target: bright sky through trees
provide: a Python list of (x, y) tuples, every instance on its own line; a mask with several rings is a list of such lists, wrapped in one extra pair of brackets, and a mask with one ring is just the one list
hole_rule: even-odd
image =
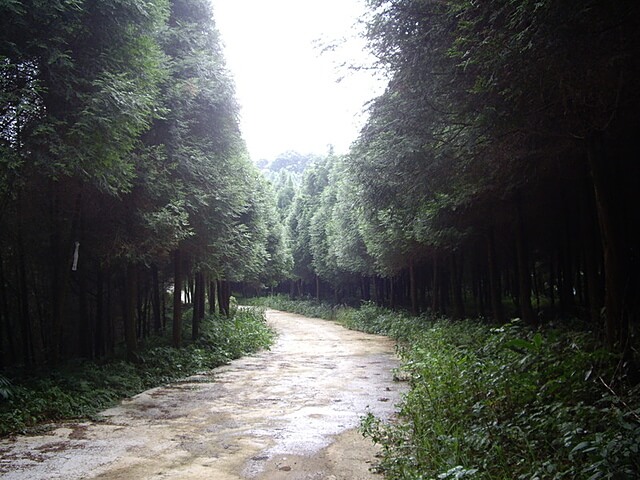
[[(324, 154), (332, 144), (337, 152), (345, 152), (356, 137), (364, 120), (363, 105), (382, 91), (382, 80), (376, 80), (371, 70), (351, 71), (339, 66), (344, 63), (365, 63), (368, 59), (363, 49), (364, 43), (357, 35), (356, 22), (365, 9), (360, 0), (213, 0), (215, 18), (225, 46), (226, 59), (235, 79), (238, 99), (241, 104), (241, 126), (252, 160), (271, 159), (288, 150)], [(322, 46), (342, 40), (338, 49), (322, 54)]]

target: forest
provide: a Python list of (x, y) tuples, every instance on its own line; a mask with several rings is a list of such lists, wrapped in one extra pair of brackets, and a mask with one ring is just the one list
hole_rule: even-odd
[(56, 364), (71, 358), (104, 358), (119, 353), (123, 344), (128, 359), (135, 361), (142, 342), (151, 335), (170, 329), (175, 347), (182, 345), (182, 304), (194, 305), (192, 336), (197, 339), (199, 322), (205, 315), (205, 296), (218, 296), (218, 310), (229, 314), (230, 281), (272, 282), (287, 272), (283, 228), (277, 221), (271, 188), (249, 158), (240, 131), (232, 75), (227, 69), (210, 2), (206, 0), (103, 1), (61, 0), (57, 1), (1, 1), (0, 10), (0, 366)]
[[(395, 452), (384, 461), (393, 479), (423, 471), (439, 457), (433, 478), (472, 478), (480, 461), (488, 478), (514, 478), (515, 467), (503, 454), (517, 444), (535, 467), (518, 466), (522, 478), (634, 478), (611, 473), (637, 474), (640, 283), (640, 168), (637, 136), (640, 129), (640, 4), (635, 0), (368, 0), (361, 26), (377, 70), (389, 83), (366, 107), (368, 118), (348, 153), (308, 154), (289, 151), (273, 159), (251, 159), (243, 139), (233, 78), (215, 22), (215, 0), (0, 0), (0, 400), (3, 434), (50, 417), (53, 404), (82, 397), (98, 408), (115, 399), (113, 391), (96, 391), (87, 378), (102, 371), (96, 385), (119, 384), (122, 396), (149, 387), (150, 369), (159, 383), (186, 373), (182, 365), (204, 368), (268, 345), (271, 333), (263, 329), (247, 351), (244, 319), (224, 323), (235, 312), (233, 297), (270, 295), (283, 305), (291, 298), (328, 306), (328, 316), (342, 315), (346, 325), (403, 340), (413, 389), (403, 409), (405, 424), (387, 428), (371, 417), (365, 420), (365, 433)], [(18, 383), (37, 373), (57, 399), (40, 401), (40, 412), (17, 418), (30, 394)], [(80, 379), (53, 386), (47, 374), (84, 364)], [(464, 444), (474, 460), (459, 459)], [(434, 318), (448, 318), (446, 326), (434, 326)], [(213, 344), (228, 347), (223, 353), (208, 349)]]
[(638, 6), (633, 2), (469, 1), (369, 1), (366, 23), (368, 44), (389, 81), (386, 91), (368, 105), (369, 118), (347, 156), (329, 155), (300, 174), (283, 168), (271, 173), (294, 259), (293, 277), (279, 287), (281, 292), (344, 303), (373, 300), (379, 304), (412, 312), (440, 312), (454, 318), (478, 317), (501, 323), (516, 316), (532, 327), (577, 318), (632, 362), (640, 309), (638, 211), (640, 168), (637, 161), (638, 95), (634, 80), (639, 78)]

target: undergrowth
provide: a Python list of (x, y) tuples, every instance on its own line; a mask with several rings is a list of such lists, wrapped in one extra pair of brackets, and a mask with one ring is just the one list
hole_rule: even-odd
[[(393, 336), (399, 340), (399, 350), (403, 363), (399, 377), (408, 378), (411, 387), (400, 406), (398, 417), (394, 421), (386, 422), (369, 414), (362, 420), (361, 431), (384, 448), (380, 468), (387, 478), (396, 480), (459, 479), (640, 479), (640, 387), (628, 381), (620, 358), (606, 350), (591, 333), (570, 325), (550, 326), (540, 330), (529, 329), (516, 320), (498, 327), (475, 320), (455, 321), (430, 316), (412, 317), (366, 303), (360, 309), (336, 308), (303, 302), (290, 310), (302, 313), (315, 308), (317, 317), (334, 319), (350, 328)], [(289, 310), (290, 300), (274, 297), (266, 301), (274, 308)]]
[(267, 297), (256, 297), (245, 299), (241, 303), (254, 306), (266, 307), (316, 318), (320, 318), (330, 320), (335, 320), (337, 308), (325, 303), (310, 299), (306, 300), (291, 300), (288, 296), (282, 295), (275, 295)]
[[(4, 372), (0, 377), (0, 435), (22, 432), (46, 422), (91, 417), (101, 410), (115, 404), (120, 400), (150, 388), (225, 364), (231, 360), (271, 346), (275, 333), (267, 326), (263, 311), (259, 309), (239, 309), (231, 319), (209, 314), (201, 324), (202, 334), (198, 340), (180, 349), (172, 348), (168, 337), (156, 337), (149, 340), (146, 347), (140, 352), (140, 362), (135, 364), (116, 359), (100, 363), (88, 361), (72, 361), (53, 370)], [(184, 318), (187, 325), (191, 314), (187, 311)]]

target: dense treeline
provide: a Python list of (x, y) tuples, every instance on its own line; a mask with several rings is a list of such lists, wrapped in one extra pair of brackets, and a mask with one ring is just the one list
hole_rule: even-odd
[(96, 358), (111, 355), (124, 338), (128, 359), (136, 359), (140, 340), (167, 327), (167, 311), (173, 309), (173, 345), (182, 344), (182, 304), (185, 299), (194, 305), (193, 336), (197, 338), (199, 321), (204, 315), (206, 297), (224, 313), (229, 313), (229, 282), (239, 280), (273, 282), (286, 267), (287, 257), (270, 187), (249, 160), (239, 129), (233, 83), (225, 64), (209, 0), (65, 0), (49, 1), (0, 1), (0, 365), (55, 363), (70, 357)]
[(291, 292), (343, 301), (374, 298), (380, 304), (405, 308), (415, 313), (431, 310), (457, 317), (480, 316), (502, 321), (508, 316), (518, 316), (533, 326), (553, 318), (577, 317), (588, 322), (613, 347), (626, 352), (640, 313), (638, 230), (639, 171), (637, 142), (639, 97), (635, 79), (639, 78), (639, 5), (635, 2), (494, 0), (481, 3), (462, 1), (368, 0), (369, 14), (365, 20), (369, 45), (390, 80), (386, 91), (370, 105), (368, 121), (347, 157), (330, 156), (307, 171), (287, 212), (296, 281), (290, 283)]

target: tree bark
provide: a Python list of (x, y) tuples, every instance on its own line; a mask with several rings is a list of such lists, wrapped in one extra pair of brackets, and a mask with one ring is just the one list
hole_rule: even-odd
[(487, 252), (489, 276), (490, 299), (493, 316), (496, 321), (501, 324), (505, 322), (504, 309), (503, 311), (500, 280), (495, 244), (495, 239), (493, 227), (489, 227), (486, 237), (487, 243)]
[(216, 303), (216, 282), (212, 280), (211, 280), (207, 283), (209, 283), (209, 290), (208, 294), (209, 302), (209, 311), (210, 315), (215, 313)]
[(440, 294), (439, 296), (440, 288), (440, 277), (438, 257), (434, 253), (433, 260), (433, 267), (432, 290), (432, 303), (431, 307), (433, 312), (437, 312), (440, 307)]
[(516, 224), (516, 249), (517, 255), (518, 277), (519, 302), (521, 315), (523, 319), (528, 325), (538, 326), (538, 317), (534, 312), (531, 303), (531, 277), (528, 256), (528, 245), (525, 232), (521, 198), (519, 196), (516, 200), (517, 217)]
[(181, 297), (182, 293), (182, 264), (181, 253), (179, 249), (176, 249), (174, 253), (174, 287), (173, 310), (172, 342), (172, 343), (175, 348), (181, 347), (182, 341), (182, 301)]
[(453, 314), (454, 318), (461, 319), (465, 317), (465, 313), (464, 302), (462, 292), (462, 276), (461, 267), (458, 266), (458, 262), (455, 253), (452, 253), (450, 257), (451, 279), (451, 284), (453, 299)]
[(417, 288), (415, 267), (414, 262), (412, 257), (409, 261), (409, 287), (410, 291), (411, 311), (412, 315), (417, 316), (419, 312), (418, 309), (418, 301)]
[(224, 280), (218, 280), (218, 298), (219, 308), (220, 314), (229, 317), (230, 315), (230, 287), (228, 281)]
[[(14, 338), (11, 321), (11, 317), (8, 300), (5, 275), (4, 272), (4, 261), (1, 255), (0, 257), (0, 342), (0, 368), (4, 365), (5, 359), (7, 364), (11, 364), (16, 361)], [(2, 337), (4, 333), (6, 338), (4, 343)], [(4, 350), (4, 345), (6, 345), (7, 351)]]
[(155, 263), (151, 265), (152, 275), (152, 281), (153, 315), (153, 321), (154, 333), (159, 334), (162, 329), (161, 309), (160, 286), (158, 268)]
[(104, 272), (102, 268), (98, 266), (96, 278), (96, 304), (95, 325), (94, 350), (96, 357), (100, 358), (106, 355), (105, 341), (106, 337), (106, 328), (104, 302)]
[(615, 176), (604, 154), (602, 134), (596, 132), (588, 139), (587, 158), (594, 190), (604, 259), (606, 320), (605, 326), (606, 338), (610, 347), (623, 351), (627, 349), (628, 323), (625, 313), (625, 298), (626, 286), (629, 276), (624, 259), (625, 244), (617, 214), (618, 205), (616, 205), (615, 192), (616, 185)]
[(84, 271), (84, 267), (73, 273), (77, 276), (78, 298), (78, 303), (80, 315), (79, 322), (79, 342), (80, 354), (85, 358), (90, 359), (94, 357), (94, 348), (95, 320), (89, 310), (89, 303), (87, 289), (87, 280)]
[(589, 314), (589, 319), (594, 326), (599, 326), (600, 322), (600, 314), (602, 306), (602, 295), (598, 271), (600, 253), (597, 247), (597, 240), (596, 225), (592, 213), (596, 209), (591, 207), (592, 196), (585, 192), (583, 196), (583, 204), (581, 210), (582, 222), (581, 220), (584, 251), (586, 297)]
[(192, 341), (196, 341), (200, 334), (200, 324), (204, 317), (205, 307), (205, 281), (204, 274), (200, 271), (195, 273), (195, 278), (194, 280), (195, 284), (194, 288), (193, 305), (192, 328)]
[(123, 302), (125, 309), (123, 313), (125, 341), (127, 360), (134, 362), (138, 361), (138, 350), (136, 330), (136, 315), (137, 293), (137, 268), (133, 263), (129, 262), (126, 269), (125, 284), (125, 292), (124, 290), (125, 301)]

